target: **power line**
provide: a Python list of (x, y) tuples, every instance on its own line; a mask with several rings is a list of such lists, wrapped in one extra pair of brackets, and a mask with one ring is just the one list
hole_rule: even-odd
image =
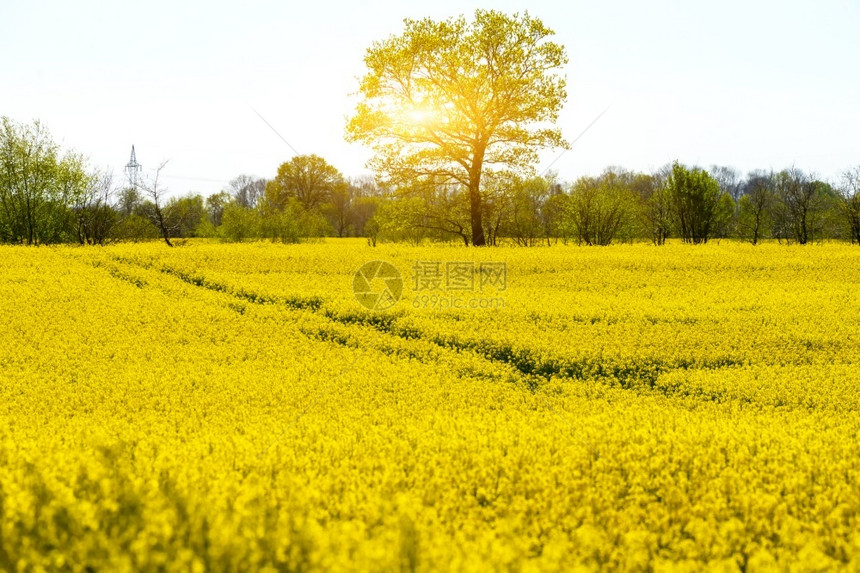
[(282, 141), (293, 151), (295, 155), (301, 155), (272, 125), (255, 109), (250, 106), (254, 112)]
[(553, 165), (564, 156), (564, 155), (602, 116), (611, 108), (611, 103), (571, 142), (570, 148), (566, 149), (547, 166), (541, 174), (542, 175), (546, 174)]
[(202, 182), (225, 183), (229, 183), (229, 180), (214, 179), (208, 178), (194, 177), (179, 175), (163, 174), (162, 176), (166, 178), (187, 180), (198, 181)]

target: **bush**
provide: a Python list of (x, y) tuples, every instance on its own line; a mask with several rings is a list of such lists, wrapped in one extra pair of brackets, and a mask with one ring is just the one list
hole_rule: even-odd
[(323, 237), (333, 232), (331, 225), (319, 212), (305, 210), (295, 199), (290, 199), (282, 210), (272, 210), (263, 217), (262, 228), (263, 236), (272, 240), (287, 243), (297, 243), (304, 239), (309, 238)]
[(256, 210), (241, 206), (232, 202), (224, 208), (222, 219), (222, 224), (219, 230), (221, 238), (228, 241), (239, 242), (249, 238), (259, 237), (261, 226), (260, 214)]
[(154, 239), (159, 237), (158, 229), (146, 218), (140, 215), (133, 213), (114, 226), (111, 233), (111, 238), (120, 241), (131, 241), (135, 242)]

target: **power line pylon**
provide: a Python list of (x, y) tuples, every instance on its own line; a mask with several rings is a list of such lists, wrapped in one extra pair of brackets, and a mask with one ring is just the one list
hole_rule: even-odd
[(139, 176), (142, 170), (142, 165), (137, 162), (134, 145), (132, 145), (131, 154), (129, 162), (124, 168), (127, 177), (133, 189), (137, 190), (139, 182)]

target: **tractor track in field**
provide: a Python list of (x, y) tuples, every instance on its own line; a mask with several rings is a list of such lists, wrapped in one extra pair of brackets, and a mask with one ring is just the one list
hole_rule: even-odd
[[(641, 395), (657, 395), (687, 398), (695, 402), (736, 402), (752, 406), (752, 400), (742, 396), (733, 396), (725, 390), (661, 386), (657, 382), (661, 375), (677, 370), (716, 369), (739, 366), (737, 362), (728, 359), (710, 363), (697, 363), (681, 359), (672, 364), (660, 361), (623, 364), (590, 359), (566, 360), (561, 358), (548, 360), (535, 359), (528, 350), (515, 348), (510, 345), (478, 340), (465, 340), (449, 335), (426, 333), (411, 325), (402, 323), (403, 311), (385, 314), (368, 312), (340, 313), (326, 307), (322, 297), (281, 296), (263, 295), (210, 279), (197, 272), (190, 272), (157, 262), (147, 263), (116, 255), (108, 255), (113, 267), (97, 260), (90, 261), (94, 267), (100, 268), (115, 278), (142, 288), (150, 286), (147, 281), (121, 269), (121, 264), (163, 274), (189, 285), (229, 296), (237, 301), (227, 306), (244, 315), (244, 305), (279, 305), (293, 311), (310, 313), (319, 318), (326, 319), (329, 323), (313, 329), (301, 329), (306, 336), (327, 342), (360, 348), (364, 343), (340, 327), (356, 326), (369, 329), (394, 339), (422, 342), (441, 352), (469, 353), (491, 364), (503, 367), (533, 393), (552, 380), (566, 380), (584, 383), (598, 383), (636, 392)], [(426, 352), (411, 352), (395, 346), (381, 346), (378, 350), (389, 355), (394, 354), (425, 361), (428, 357)], [(480, 372), (466, 370), (464, 374), (482, 376)]]

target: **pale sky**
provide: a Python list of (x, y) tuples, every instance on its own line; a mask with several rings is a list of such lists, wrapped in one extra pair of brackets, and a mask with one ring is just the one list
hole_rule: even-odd
[[(831, 179), (860, 162), (860, 2), (852, 0), (603, 1), (426, 1), (279, 2), (81, 1), (0, 1), (0, 113), (18, 121), (43, 120), (58, 141), (87, 155), (92, 166), (111, 169), (120, 176), (133, 143), (146, 170), (169, 158), (166, 180), (172, 194), (215, 193), (241, 172), (269, 178), (293, 153), (251, 109), (260, 112), (300, 154), (318, 153), (347, 176), (365, 175), (369, 150), (343, 140), (346, 117), (354, 110), (357, 77), (363, 74), (363, 54), (372, 42), (402, 31), (402, 18), (469, 16), (478, 7), (513, 12), (527, 10), (557, 32), (554, 40), (567, 47), (568, 100), (558, 124), (571, 141), (608, 105), (611, 109), (553, 167), (564, 181), (600, 172), (609, 164), (648, 171), (676, 159), (688, 164), (733, 166), (745, 172), (753, 168), (778, 169), (793, 165)], [(560, 155), (557, 151), (543, 153), (540, 171)]]

